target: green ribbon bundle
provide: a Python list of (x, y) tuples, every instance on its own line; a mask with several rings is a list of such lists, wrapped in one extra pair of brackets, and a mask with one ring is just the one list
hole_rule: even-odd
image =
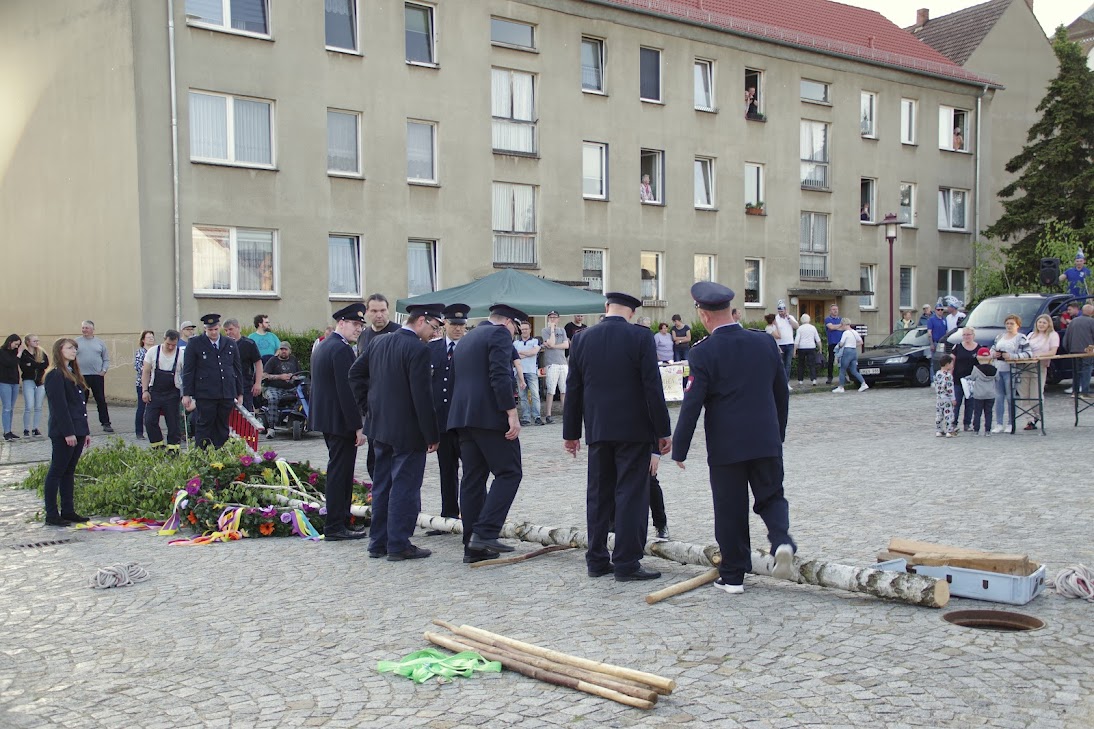
[(378, 673), (391, 672), (411, 679), (416, 683), (423, 683), (434, 676), (440, 676), (445, 678), (462, 677), (471, 677), (475, 671), (486, 672), (501, 672), (502, 668), (501, 663), (496, 661), (488, 661), (477, 652), (467, 651), (448, 656), (433, 648), (410, 653), (399, 661), (380, 661), (377, 666)]

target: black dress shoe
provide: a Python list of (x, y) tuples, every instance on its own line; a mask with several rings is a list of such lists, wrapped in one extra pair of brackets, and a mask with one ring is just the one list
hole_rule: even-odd
[(432, 553), (431, 550), (420, 548), (412, 545), (407, 549), (401, 552), (391, 553), (387, 555), (387, 561), (400, 561), (424, 558), (430, 557)]
[(498, 552), (513, 552), (514, 548), (508, 545), (502, 543), (495, 538), (491, 539), (482, 538), (477, 535), (473, 534), (470, 539), (468, 547), (477, 550), (492, 550)]
[(466, 548), (465, 547), (463, 561), (464, 564), (471, 564), (483, 561), (495, 559), (499, 557), (499, 553), (489, 550), (482, 550)]
[(361, 539), (367, 536), (365, 533), (351, 531), (345, 528), (341, 528), (334, 530), (325, 532), (324, 537), (324, 541), (345, 541)]
[(615, 575), (615, 580), (620, 582), (635, 581), (641, 581), (657, 579), (661, 577), (660, 572), (639, 567), (636, 571), (629, 573)]
[(588, 567), (588, 577), (597, 578), (609, 575), (613, 573), (613, 567), (609, 564), (607, 565), (592, 567), (593, 566)]
[(659, 540), (669, 540), (669, 532), (667, 526), (662, 527), (656, 529), (656, 535)]
[(46, 516), (43, 522), (47, 525), (59, 527), (66, 527), (72, 525), (68, 521), (58, 516)]
[(73, 523), (85, 523), (91, 520), (87, 517), (74, 512), (61, 514), (61, 519)]
[(115, 431), (109, 423), (107, 424), (102, 425), (102, 430), (107, 433), (112, 433)]
[(358, 533), (367, 534), (367, 527), (363, 525), (358, 526), (356, 525), (346, 525), (346, 529), (351, 532)]
[(388, 553), (385, 548), (384, 550), (375, 550), (377, 551), (370, 550), (368, 553), (369, 558), (377, 559), (382, 558), (387, 556)]

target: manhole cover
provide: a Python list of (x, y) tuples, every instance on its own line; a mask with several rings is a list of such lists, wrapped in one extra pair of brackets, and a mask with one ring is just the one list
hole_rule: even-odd
[(960, 610), (947, 613), (941, 617), (948, 622), (963, 627), (1006, 632), (1017, 632), (1037, 630), (1045, 626), (1044, 621), (1034, 617), (1014, 612), (995, 610)]
[(28, 543), (10, 545), (14, 549), (31, 549), (70, 543), (74, 540), (70, 538), (65, 538), (67, 539), (51, 540)]

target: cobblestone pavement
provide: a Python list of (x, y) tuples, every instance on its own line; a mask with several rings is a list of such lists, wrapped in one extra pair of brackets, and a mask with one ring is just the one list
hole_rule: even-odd
[[(720, 727), (869, 726), (1089, 727), (1094, 711), (1094, 606), (1047, 592), (1020, 610), (1047, 621), (1047, 628), (1029, 633), (984, 632), (951, 626), (939, 618), (952, 609), (1007, 607), (955, 598), (943, 612), (751, 576), (744, 596), (730, 597), (708, 586), (648, 607), (645, 593), (698, 574), (701, 569), (647, 558), (665, 577), (650, 584), (586, 578), (581, 552), (562, 552), (512, 566), (468, 570), (456, 536), (414, 538), (435, 552), (431, 559), (399, 564), (365, 558), (364, 543), (313, 544), (293, 539), (257, 539), (205, 547), (169, 547), (155, 534), (72, 533), (31, 521), (39, 506), (32, 493), (0, 487), (0, 727), (127, 727), (234, 726), (615, 727), (713, 724)], [(793, 532), (804, 556), (867, 565), (893, 535), (1028, 554), (1055, 569), (1079, 563), (1094, 565), (1090, 471), (1094, 410), (1073, 428), (1069, 400), (1055, 389), (1048, 402), (1048, 437), (1033, 434), (941, 440), (933, 438), (934, 396), (926, 390), (876, 388), (867, 393), (794, 395), (785, 459)], [(419, 685), (375, 671), (376, 663), (426, 647), (422, 634), (436, 617), (492, 630), (575, 654), (644, 669), (677, 679), (678, 689), (648, 713), (509, 673)], [(563, 454), (559, 421), (551, 426), (527, 428), (522, 436), (525, 478), (510, 517), (540, 524), (583, 526), (584, 452), (575, 460)], [(701, 438), (684, 472), (667, 463), (662, 475), (673, 538), (703, 544), (712, 542), (713, 524)], [(141, 562), (152, 577), (131, 587), (93, 592), (85, 583), (96, 567), (119, 562)], [(0, 482), (11, 483), (26, 474), (26, 462), (48, 458), (49, 441), (19, 442), (0, 451)], [(314, 433), (298, 444), (282, 438), (270, 442), (287, 458), (325, 461), (321, 437)], [(436, 514), (439, 502), (435, 462), (431, 457), (422, 508)], [(13, 545), (69, 537), (71, 543), (13, 549)], [(766, 547), (762, 524), (753, 516), (753, 544)]]

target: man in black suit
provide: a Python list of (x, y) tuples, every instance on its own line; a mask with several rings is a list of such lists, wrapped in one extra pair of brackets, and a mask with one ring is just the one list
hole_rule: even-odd
[(329, 456), (326, 487), (326, 502), (327, 514), (324, 532), (326, 541), (338, 541), (364, 538), (366, 532), (349, 527), (349, 511), (352, 498), (352, 484), (357, 448), (365, 443), (362, 416), (354, 400), (347, 375), (354, 362), (353, 344), (357, 341), (365, 322), (365, 306), (356, 302), (332, 314), (336, 321), (335, 330), (316, 347), (311, 359), (312, 378), (310, 408), (310, 428), (323, 433)]
[(204, 334), (191, 339), (184, 352), (182, 379), (182, 403), (187, 412), (196, 410), (195, 427), (195, 443), (200, 447), (222, 448), (229, 436), (228, 418), (237, 403), (243, 403), (243, 380), (239, 351), (234, 340), (220, 335), (220, 314), (208, 314), (200, 318), (204, 326)]
[[(651, 444), (656, 442), (659, 453), (669, 452), (671, 426), (658, 367), (654, 341), (648, 331), (628, 324), (641, 300), (623, 293), (608, 293), (604, 320), (575, 339), (571, 349), (563, 425), (564, 448), (576, 458), (584, 421), (589, 453), (587, 488), (587, 525), (589, 546), (586, 557), (589, 576), (600, 577), (614, 572), (616, 581), (646, 580), (660, 578), (660, 573), (640, 566), (648, 528), (650, 458)], [(607, 537), (612, 528), (609, 511), (615, 506), (615, 544), (609, 560)]]
[[(441, 505), (440, 516), (454, 519), (459, 517), (459, 468), (460, 448), (458, 432), (448, 429), (447, 424), (453, 385), (452, 364), (456, 345), (466, 332), (467, 316), (470, 310), (469, 305), (457, 303), (443, 308), (445, 336), (430, 342), (429, 346), (432, 368), (432, 387), (434, 408), (440, 432), (437, 451), (440, 479)], [(442, 530), (429, 530), (426, 536), (435, 536), (449, 533)]]
[(418, 548), (410, 542), (421, 507), (420, 495), (427, 453), (435, 452), (439, 436), (431, 393), (430, 354), (426, 343), (441, 329), (442, 304), (408, 306), (408, 321), (397, 331), (377, 339), (360, 354), (349, 370), (349, 383), (360, 412), (372, 424), (369, 434), (376, 456), (373, 486), (369, 554), (372, 559), (387, 555), (388, 562), (430, 557), (431, 550)]
[[(513, 384), (513, 338), (521, 322), (527, 320), (526, 313), (505, 304), (496, 304), (490, 308), (490, 316), (465, 336), (454, 350), (453, 364), (454, 384), (447, 425), (448, 429), (458, 429), (464, 473), (460, 489), (460, 503), (464, 534), (465, 564), (496, 557), (499, 552), (511, 552), (514, 548), (499, 541), (498, 536), (517, 492), (522, 476), (519, 434), (521, 429)], [(488, 494), (486, 487), (487, 478), (492, 472), (494, 479)]]
[(791, 578), (796, 547), (789, 533), (789, 508), (783, 492), (783, 470), (782, 447), (787, 422), (788, 404), (787, 378), (778, 346), (766, 333), (747, 330), (735, 322), (729, 307), (734, 294), (729, 288), (712, 282), (698, 282), (691, 289), (701, 321), (711, 335), (689, 351), (690, 374), (673, 439), (672, 457), (683, 469), (700, 411), (706, 409), (704, 422), (715, 515), (715, 533), (722, 559), (715, 586), (730, 594), (744, 593), (744, 575), (752, 569), (748, 519), (748, 489), (750, 485), (754, 496), (754, 510), (766, 524), (775, 562), (773, 576)]
[[(383, 335), (399, 331), (401, 325), (389, 319), (389, 303), (386, 297), (381, 293), (373, 293), (365, 300), (367, 325), (363, 330), (359, 338), (355, 351), (355, 356), (364, 352), (373, 340)], [(366, 469), (370, 477), (374, 479), (375, 455), (373, 441), (369, 438), (366, 450)], [(369, 424), (366, 419), (365, 426), (366, 436), (370, 435), (369, 430)]]

